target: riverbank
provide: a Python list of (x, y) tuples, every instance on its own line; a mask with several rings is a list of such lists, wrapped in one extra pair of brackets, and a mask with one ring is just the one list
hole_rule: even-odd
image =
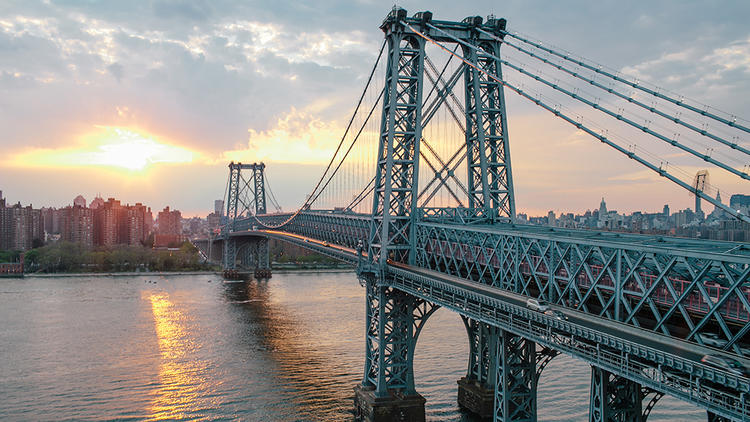
[[(71, 277), (121, 277), (144, 276), (151, 276), (156, 277), (160, 276), (193, 275), (213, 275), (222, 276), (222, 272), (218, 271), (177, 271), (173, 272), (115, 272), (63, 273), (28, 273), (24, 274), (24, 278), (48, 278)], [(341, 273), (354, 271), (354, 267), (337, 266), (339, 267), (323, 266), (318, 267), (312, 266), (306, 266), (297, 266), (273, 267), (271, 272), (276, 273), (312, 272), (323, 273)]]
[(108, 272), (72, 273), (26, 273), (24, 278), (45, 278), (68, 277), (116, 277), (149, 276), (157, 277), (155, 276), (180, 275), (220, 275), (220, 273), (213, 271), (176, 271), (174, 272)]

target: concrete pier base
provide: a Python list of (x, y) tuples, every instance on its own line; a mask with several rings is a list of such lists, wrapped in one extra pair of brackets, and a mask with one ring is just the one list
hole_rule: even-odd
[(271, 269), (255, 269), (254, 273), (254, 277), (256, 280), (263, 279), (267, 279), (271, 278), (272, 274), (272, 273)]
[(494, 410), (494, 390), (485, 388), (474, 380), (467, 379), (465, 376), (457, 381), (458, 385), (458, 403), (460, 407), (469, 411), (483, 418), (491, 418)]
[(422, 396), (418, 394), (402, 397), (393, 394), (385, 397), (377, 397), (373, 387), (366, 387), (359, 385), (355, 387), (355, 420), (367, 422), (382, 422), (401, 421), (405, 422), (409, 421), (421, 422), (425, 421), (425, 400)]

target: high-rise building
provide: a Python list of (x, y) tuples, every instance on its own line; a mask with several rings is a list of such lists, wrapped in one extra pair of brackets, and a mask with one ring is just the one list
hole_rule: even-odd
[(170, 210), (170, 206), (168, 206), (158, 213), (157, 224), (158, 225), (157, 232), (159, 234), (177, 235), (182, 234), (182, 221), (181, 212), (177, 210)]
[(149, 225), (151, 218), (151, 213), (150, 208), (148, 208), (141, 203), (137, 203), (133, 206), (129, 205), (125, 207), (125, 212), (126, 220), (125, 224), (127, 237), (123, 239), (122, 238), (120, 243), (126, 243), (130, 245), (138, 245), (145, 241), (150, 232)]
[(74, 205), (61, 209), (61, 219), (62, 225), (61, 236), (61, 240), (80, 244), (86, 247), (92, 247), (94, 244), (94, 211), (84, 206)]
[(207, 215), (207, 223), (209, 230), (213, 230), (219, 227), (221, 222), (221, 215), (218, 214), (214, 212)]
[(183, 234), (181, 213), (177, 210), (171, 210), (168, 206), (158, 213), (157, 222), (157, 229), (154, 238), (154, 247), (164, 247), (180, 243), (188, 239)]
[(33, 247), (40, 246), (44, 243), (44, 234), (43, 221), (40, 210), (34, 209), (31, 205), (24, 207), (19, 203), (9, 208), (4, 208), (5, 218), (10, 220), (6, 223), (7, 233), (3, 230), (7, 245), (5, 249), (16, 250), (28, 250)]
[(220, 217), (224, 215), (223, 213), (224, 209), (224, 201), (220, 199), (218, 199), (214, 201), (214, 213), (218, 215)]
[(6, 206), (6, 200), (2, 195), (2, 191), (0, 191), (0, 250), (7, 250), (11, 249), (12, 229), (10, 216), (10, 212)]
[(119, 243), (120, 228), (122, 224), (118, 224), (122, 213), (122, 207), (119, 200), (112, 198), (108, 198), (108, 200), (95, 209), (94, 214), (95, 221), (94, 224), (94, 244), (100, 246), (111, 246)]

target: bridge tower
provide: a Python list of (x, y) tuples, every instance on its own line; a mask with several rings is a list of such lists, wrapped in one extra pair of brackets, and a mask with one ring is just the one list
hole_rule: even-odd
[(223, 226), (222, 236), (224, 241), (224, 247), (223, 266), (225, 270), (236, 270), (238, 258), (241, 266), (247, 268), (254, 268), (256, 278), (270, 274), (270, 267), (268, 238), (261, 235), (235, 237), (229, 234), (239, 229), (238, 224), (239, 220), (253, 216), (266, 214), (265, 169), (265, 163), (257, 163), (247, 164), (231, 162), (229, 166), (229, 175), (226, 204), (226, 222)]
[[(388, 420), (405, 415), (407, 420), (424, 420), (424, 400), (414, 389), (413, 356), (418, 334), (425, 321), (437, 307), (389, 286), (385, 270), (388, 260), (415, 265), (416, 257), (415, 228), (422, 215), (417, 205), (420, 146), (423, 122), (422, 99), (426, 40), (413, 30), (428, 32), (442, 41), (457, 42), (430, 31), (432, 12), (420, 12), (408, 19), (406, 10), (394, 7), (381, 26), (388, 45), (388, 56), (373, 200), (373, 216), (368, 243), (368, 263), (359, 269), (359, 275), (367, 285), (367, 330), (365, 372), (362, 384), (356, 388), (355, 406), (359, 417), (373, 421)], [(468, 211), (473, 218), (489, 222), (513, 220), (515, 208), (503, 88), (501, 84), (486, 76), (480, 69), (500, 77), (500, 64), (495, 57), (499, 55), (500, 42), (477, 31), (478, 26), (500, 37), (506, 20), (491, 18), (484, 26), (482, 17), (470, 17), (459, 23), (438, 22), (434, 24), (449, 28), (459, 39), (480, 46), (479, 50), (464, 46), (463, 55), (471, 65), (463, 65), (465, 87), (466, 151), (469, 187)], [(497, 382), (504, 386), (500, 404), (515, 415), (521, 411), (512, 407), (522, 393), (525, 414), (535, 414), (535, 344), (483, 323), (472, 321), (466, 324), (471, 344), (469, 372), (459, 383), (459, 404), (489, 417), (495, 403), (495, 389), (498, 357), (507, 363)], [(441, 93), (441, 103), (451, 94), (450, 89)], [(513, 382), (524, 382), (524, 388), (518, 388)], [(499, 356), (496, 349), (500, 343), (503, 353)]]

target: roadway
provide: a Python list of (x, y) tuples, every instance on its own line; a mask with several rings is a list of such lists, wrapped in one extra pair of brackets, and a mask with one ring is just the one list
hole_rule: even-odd
[[(694, 361), (698, 365), (706, 366), (700, 362), (703, 356), (709, 354), (718, 354), (738, 361), (743, 364), (746, 368), (750, 368), (750, 360), (741, 358), (716, 349), (668, 337), (663, 335), (622, 323), (615, 322), (604, 318), (567, 308), (550, 304), (550, 308), (561, 312), (567, 316), (567, 322), (641, 344), (647, 347)], [(527, 296), (516, 294), (505, 290), (442, 273), (400, 263), (389, 261), (389, 265), (409, 271), (497, 299), (516, 306), (526, 307)]]

